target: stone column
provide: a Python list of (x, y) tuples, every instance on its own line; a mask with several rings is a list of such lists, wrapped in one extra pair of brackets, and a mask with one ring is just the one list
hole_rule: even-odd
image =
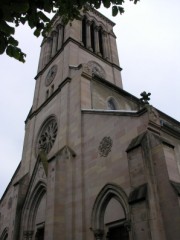
[(58, 35), (56, 31), (53, 31), (52, 34), (52, 39), (53, 37), (52, 44), (52, 49), (51, 56), (53, 57), (55, 54), (57, 50), (57, 41)]
[(104, 30), (102, 33), (102, 42), (104, 57), (106, 59), (108, 59), (107, 45), (107, 34)]
[(92, 50), (91, 45), (91, 32), (90, 28), (91, 22), (88, 20), (86, 23), (86, 38), (87, 48), (91, 50)]
[(98, 34), (99, 29), (96, 25), (94, 32), (95, 30), (95, 53), (98, 53), (96, 54), (101, 55), (99, 45), (99, 32)]
[(61, 49), (63, 42), (63, 27), (60, 23), (57, 27), (58, 33), (58, 38), (57, 51)]

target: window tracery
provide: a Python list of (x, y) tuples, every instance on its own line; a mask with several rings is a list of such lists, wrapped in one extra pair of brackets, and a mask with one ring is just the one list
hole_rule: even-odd
[(46, 121), (43, 125), (38, 136), (37, 141), (36, 152), (37, 154), (41, 151), (43, 150), (46, 154), (48, 154), (53, 146), (56, 139), (58, 128), (56, 118), (52, 116), (47, 120)]

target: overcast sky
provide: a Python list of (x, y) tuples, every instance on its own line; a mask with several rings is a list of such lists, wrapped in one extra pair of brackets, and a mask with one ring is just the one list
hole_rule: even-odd
[[(140, 93), (144, 91), (151, 92), (151, 104), (160, 110), (180, 121), (180, 112), (179, 108), (180, 98), (180, 24), (180, 0), (174, 0), (168, 1), (160, 0), (143, 0), (135, 6), (132, 2), (125, 3), (125, 13), (115, 18), (111, 17), (111, 11), (102, 11), (116, 23), (116, 27), (114, 29), (117, 39), (120, 64), (123, 69), (122, 74), (124, 89), (134, 95), (140, 98)], [(0, 62), (1, 96), (0, 101), (1, 113), (0, 136), (0, 153), (1, 157), (0, 178), (0, 198), (3, 193), (11, 178), (21, 158), (24, 134), (24, 121), (32, 104), (35, 82), (34, 77), (36, 76), (41, 39), (33, 36), (32, 31), (25, 27), (16, 30), (17, 32), (16, 36), (20, 43), (20, 47), (27, 53), (26, 63), (22, 64), (4, 55), (0, 55)]]

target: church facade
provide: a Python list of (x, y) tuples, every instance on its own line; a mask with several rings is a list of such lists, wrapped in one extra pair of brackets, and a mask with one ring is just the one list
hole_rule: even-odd
[(116, 44), (116, 37), (113, 31), (114, 23), (97, 11), (92, 9), (82, 15), (82, 19), (63, 25), (61, 19), (56, 16), (52, 19), (52, 29), (48, 37), (42, 41), (33, 105), (26, 119), (25, 135), (22, 159), (3, 196), (0, 201), (0, 240), (111, 240), (175, 240), (180, 239), (180, 123), (164, 113), (149, 105), (146, 99), (146, 95), (140, 100), (124, 90), (122, 84), (120, 67)]

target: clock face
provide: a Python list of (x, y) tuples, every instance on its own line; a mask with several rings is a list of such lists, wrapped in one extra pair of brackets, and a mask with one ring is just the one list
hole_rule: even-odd
[(45, 85), (48, 86), (51, 84), (55, 77), (57, 72), (57, 65), (53, 65), (50, 69), (46, 77), (45, 81)]

